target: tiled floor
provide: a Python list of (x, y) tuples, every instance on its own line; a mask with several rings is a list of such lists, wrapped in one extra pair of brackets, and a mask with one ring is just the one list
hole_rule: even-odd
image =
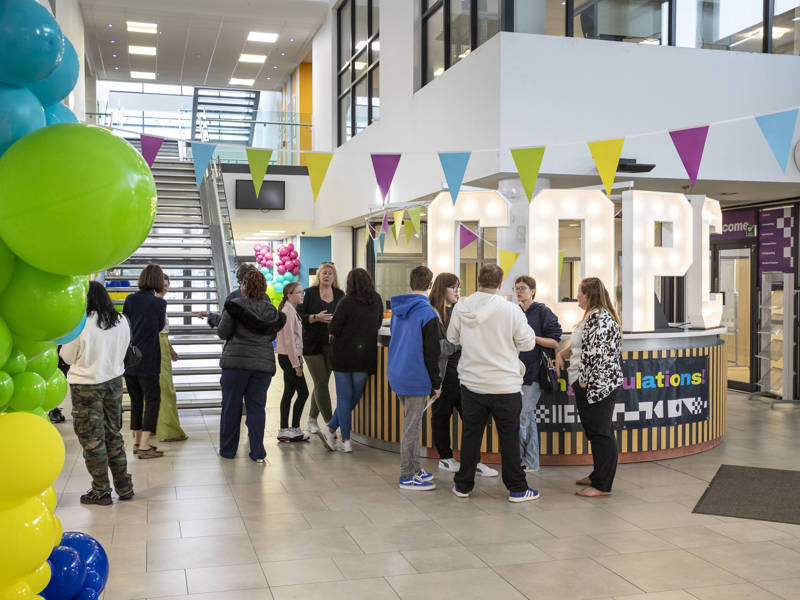
[[(60, 427), (67, 444), (67, 464), (57, 483), (59, 514), (65, 529), (87, 531), (103, 542), (111, 560), (111, 574), (104, 600), (126, 600), (158, 598), (204, 600), (308, 599), (525, 598), (568, 600), (587, 598), (624, 598), (628, 600), (753, 600), (800, 599), (800, 526), (692, 514), (691, 510), (721, 463), (794, 469), (798, 468), (796, 433), (800, 428), (800, 410), (784, 407), (773, 410), (740, 394), (730, 393), (728, 429), (724, 444), (702, 455), (654, 463), (620, 465), (612, 498), (590, 500), (574, 496), (576, 478), (585, 475), (586, 468), (546, 467), (528, 480), (543, 493), (539, 501), (518, 505), (507, 503), (500, 478), (479, 479), (475, 495), (466, 501), (450, 494), (452, 474), (441, 473), (439, 488), (430, 494), (397, 490), (398, 460), (394, 454), (359, 446), (349, 455), (327, 452), (316, 438), (305, 444), (279, 444), (275, 440), (280, 383), (276, 381), (268, 397), (268, 463), (262, 467), (248, 460), (244, 445), (237, 460), (227, 461), (215, 456), (219, 416), (213, 411), (181, 413), (189, 441), (164, 445), (165, 458), (147, 461), (130, 459), (136, 492), (135, 500), (106, 507), (82, 507), (77, 498), (88, 486), (88, 477), (69, 421)], [(427, 461), (426, 468), (436, 472), (435, 461)]]

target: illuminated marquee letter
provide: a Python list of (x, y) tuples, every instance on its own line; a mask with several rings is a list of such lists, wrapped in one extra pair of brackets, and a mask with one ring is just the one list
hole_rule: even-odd
[(459, 273), (460, 251), (457, 241), (456, 231), (457, 221), (477, 221), (481, 227), (507, 227), (509, 220), (509, 203), (497, 193), (492, 191), (470, 192), (460, 192), (454, 206), (448, 191), (440, 193), (428, 208), (428, 220), (427, 247), (429, 267), (435, 276), (442, 272)]
[[(626, 331), (653, 331), (654, 324), (655, 276), (683, 276), (692, 263), (692, 209), (684, 195), (675, 193), (628, 191), (623, 193), (623, 279), (623, 326)], [(664, 243), (671, 237), (671, 246), (655, 246), (655, 229), (658, 222), (664, 223), (663, 235)]]
[(529, 260), (530, 270), (537, 282), (536, 300), (544, 303), (555, 312), (565, 330), (569, 330), (582, 318), (582, 311), (575, 302), (561, 302), (558, 295), (559, 283), (559, 220), (581, 220), (581, 278), (591, 276), (600, 278), (613, 297), (614, 283), (614, 205), (600, 190), (562, 190), (548, 189), (542, 191), (533, 199), (529, 213)]
[(722, 294), (711, 294), (710, 233), (722, 233), (722, 216), (719, 202), (704, 196), (689, 196), (693, 212), (693, 261), (687, 274), (688, 306), (688, 317), (691, 327), (705, 329), (720, 326), (723, 308)]

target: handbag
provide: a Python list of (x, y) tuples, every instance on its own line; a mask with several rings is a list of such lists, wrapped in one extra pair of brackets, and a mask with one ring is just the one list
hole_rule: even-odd
[(553, 359), (550, 355), (551, 350), (547, 349), (541, 349), (540, 353), (539, 374), (539, 384), (542, 390), (551, 393), (555, 393), (558, 388), (558, 377), (555, 370)]
[(124, 365), (125, 369), (128, 369), (134, 367), (140, 363), (143, 357), (141, 350), (137, 346), (130, 344), (127, 349), (124, 359)]

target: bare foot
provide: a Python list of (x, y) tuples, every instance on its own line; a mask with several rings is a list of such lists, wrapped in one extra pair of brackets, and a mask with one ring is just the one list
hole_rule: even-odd
[(576, 481), (576, 485), (585, 486), (591, 486), (592, 482), (588, 476), (583, 478)]
[(599, 497), (612, 496), (611, 492), (605, 492), (597, 489), (593, 487), (589, 486), (582, 489), (576, 492), (576, 495), (587, 497)]

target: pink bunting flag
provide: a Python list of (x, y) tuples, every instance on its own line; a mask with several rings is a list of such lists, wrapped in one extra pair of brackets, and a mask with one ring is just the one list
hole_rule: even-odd
[(706, 125), (701, 127), (671, 131), (669, 133), (675, 147), (689, 177), (692, 187), (696, 184), (699, 168), (703, 154), (709, 127), (710, 126)]
[(478, 238), (478, 236), (468, 228), (461, 223), (460, 228), (459, 239), (460, 237), (460, 249), (463, 249)]
[(402, 154), (371, 154), (374, 171), (383, 202), (385, 202), (394, 176)]
[(388, 217), (388, 213), (384, 213), (383, 218), (382, 224), (382, 228), (385, 234), (388, 234), (389, 232)]
[(141, 153), (148, 166), (151, 167), (165, 139), (159, 137), (141, 134), (140, 137)]

